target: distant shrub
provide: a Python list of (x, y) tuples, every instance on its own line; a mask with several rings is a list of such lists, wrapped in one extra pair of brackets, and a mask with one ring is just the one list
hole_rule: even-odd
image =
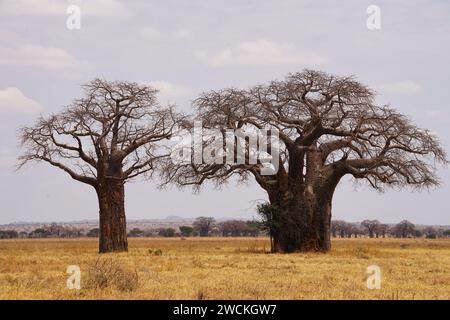
[(174, 237), (175, 235), (176, 230), (172, 228), (167, 228), (165, 229), (161, 229), (158, 233), (159, 236), (166, 237)]
[(144, 231), (139, 229), (140, 228), (133, 228), (133, 229), (129, 231), (128, 236), (131, 237), (142, 237), (146, 234), (145, 233)]
[(152, 255), (156, 256), (160, 256), (164, 253), (163, 252), (162, 250), (158, 248), (159, 249), (148, 249), (149, 254)]
[(128, 270), (119, 263), (118, 261), (111, 258), (104, 258), (106, 259), (99, 258), (92, 264), (89, 267), (87, 283), (87, 288), (94, 289), (103, 289), (109, 287), (113, 287), (118, 290), (131, 292), (137, 289), (139, 280), (136, 270), (132, 271)]
[(181, 233), (181, 234), (183, 237), (187, 237), (191, 236), (194, 230), (193, 227), (189, 226), (180, 226), (179, 229)]
[(99, 228), (92, 228), (94, 229), (90, 229), (86, 234), (87, 237), (99, 237)]

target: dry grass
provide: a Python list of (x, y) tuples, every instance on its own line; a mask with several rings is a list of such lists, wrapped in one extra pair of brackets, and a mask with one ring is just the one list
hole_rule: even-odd
[[(97, 255), (97, 241), (93, 239), (62, 240), (58, 239), (26, 240), (0, 240), (0, 299), (450, 299), (450, 240), (398, 239), (339, 239), (334, 241), (332, 251), (327, 254), (266, 254), (269, 248), (267, 239), (239, 238), (210, 238), (166, 239), (153, 238), (149, 239), (130, 239), (130, 249), (129, 253)], [(382, 289), (369, 291), (366, 286), (366, 268), (373, 264), (380, 266), (382, 273)], [(68, 265), (79, 265), (81, 269), (81, 290), (69, 290), (66, 286), (68, 275), (66, 271)]]

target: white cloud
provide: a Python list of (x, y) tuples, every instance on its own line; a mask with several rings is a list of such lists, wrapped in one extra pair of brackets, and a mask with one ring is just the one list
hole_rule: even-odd
[(115, 17), (122, 16), (124, 17), (129, 15), (129, 13), (125, 6), (120, 2), (116, 0), (86, 0), (82, 1), (80, 5), (82, 14), (84, 13), (89, 15), (100, 16), (113, 16)]
[(69, 53), (62, 49), (53, 47), (46, 47), (35, 45), (25, 45), (14, 48), (0, 48), (0, 65), (8, 65), (32, 67), (53, 70), (60, 70), (75, 65), (76, 61)]
[(24, 113), (26, 114), (39, 112), (42, 108), (39, 103), (25, 96), (18, 88), (14, 87), (8, 87), (4, 89), (0, 89), (0, 113)]
[(233, 65), (252, 66), (298, 65), (319, 65), (327, 63), (328, 59), (326, 57), (311, 53), (301, 52), (292, 44), (281, 44), (268, 40), (261, 39), (261, 40), (240, 43), (237, 46), (229, 47), (218, 53), (212, 56), (204, 55), (202, 56), (206, 59), (207, 63), (213, 66), (229, 66)]
[(190, 29), (184, 28), (179, 28), (175, 30), (171, 31), (163, 31), (150, 26), (145, 26), (141, 31), (141, 35), (144, 39), (149, 40), (157, 41), (164, 40), (169, 40), (173, 39), (178, 40), (186, 40), (192, 37), (193, 33)]
[(0, 3), (0, 11), (7, 14), (14, 15), (52, 15), (65, 14), (68, 4), (55, 0), (43, 0), (39, 1), (27, 0), (5, 0)]
[(154, 88), (159, 90), (158, 99), (163, 103), (168, 101), (170, 102), (174, 102), (178, 99), (187, 97), (193, 94), (192, 89), (181, 85), (175, 84), (165, 81), (152, 81), (147, 84)]
[(384, 84), (380, 86), (380, 93), (401, 94), (413, 94), (420, 93), (423, 89), (420, 85), (411, 80), (404, 80), (406, 81), (401, 81), (397, 82)]
[(66, 9), (70, 5), (79, 5), (81, 9), (81, 14), (96, 16), (126, 16), (128, 13), (122, 3), (117, 0), (82, 0), (84, 1), (76, 0), (72, 1), (52, 0), (3, 0), (0, 4), (0, 12), (12, 15), (46, 16), (67, 15)]
[(179, 39), (190, 39), (193, 35), (193, 34), (192, 30), (185, 28), (179, 28), (172, 32), (173, 37)]

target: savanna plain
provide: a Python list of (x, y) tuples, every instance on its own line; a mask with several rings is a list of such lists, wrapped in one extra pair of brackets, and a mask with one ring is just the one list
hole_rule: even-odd
[[(0, 299), (450, 299), (450, 239), (370, 239), (366, 238), (350, 239), (333, 239), (331, 252), (325, 253), (310, 253), (276, 254), (269, 253), (269, 239), (262, 238), (129, 238), (129, 253), (99, 254), (97, 239), (34, 239), (0, 240)], [(381, 289), (367, 289), (367, 267), (375, 264), (381, 269)], [(79, 266), (81, 273), (81, 286), (80, 290), (67, 288), (68, 273), (67, 268), (72, 265)]]

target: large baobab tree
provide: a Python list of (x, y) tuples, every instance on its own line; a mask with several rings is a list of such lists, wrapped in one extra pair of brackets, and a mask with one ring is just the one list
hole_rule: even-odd
[(171, 137), (181, 116), (175, 113), (172, 107), (162, 107), (156, 100), (157, 90), (148, 86), (127, 82), (112, 82), (96, 79), (84, 86), (85, 97), (74, 101), (61, 112), (45, 117), (39, 118), (33, 126), (21, 128), (20, 139), (25, 150), (20, 159), (20, 166), (32, 161), (42, 161), (62, 170), (75, 180), (92, 186), (97, 194), (100, 214), (99, 252), (127, 251), (126, 224), (124, 201), (124, 186), (126, 182), (142, 174), (151, 174), (159, 160), (166, 156), (168, 152), (160, 142)]
[[(419, 188), (433, 186), (439, 183), (436, 173), (436, 163), (447, 163), (446, 154), (436, 137), (429, 131), (417, 127), (405, 116), (390, 107), (376, 104), (374, 92), (351, 77), (341, 77), (311, 70), (304, 70), (303, 72), (290, 74), (283, 80), (253, 87), (247, 90), (227, 89), (203, 93), (194, 103), (197, 110), (197, 120), (201, 120), (205, 128), (214, 128), (224, 131), (228, 129), (239, 129), (253, 132), (257, 129), (279, 131), (279, 169), (275, 174), (265, 175), (261, 173), (266, 164), (259, 160), (255, 163), (204, 162), (200, 164), (193, 161), (189, 164), (168, 164), (172, 168), (166, 172), (166, 180), (175, 182), (179, 185), (198, 185), (208, 180), (212, 180), (219, 184), (226, 182), (231, 176), (237, 176), (244, 180), (253, 176), (259, 186), (266, 191), (273, 210), (274, 240), (275, 250), (287, 252), (298, 251), (326, 251), (330, 249), (330, 222), (333, 195), (336, 187), (343, 177), (348, 175), (366, 182), (375, 189), (382, 190), (384, 186), (401, 187), (408, 185)], [(218, 156), (230, 152), (229, 146), (219, 144)], [(235, 139), (241, 144), (248, 143), (249, 139), (236, 134)], [(266, 150), (276, 147), (268, 140)], [(207, 139), (204, 144), (210, 143), (211, 139)], [(246, 160), (250, 153), (247, 149)]]

